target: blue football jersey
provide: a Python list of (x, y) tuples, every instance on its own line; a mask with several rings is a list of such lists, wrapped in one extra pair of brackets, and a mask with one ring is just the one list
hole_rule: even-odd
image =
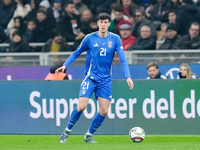
[(92, 79), (96, 81), (99, 81), (111, 78), (111, 73), (110, 69), (111, 69), (112, 62), (115, 52), (117, 52), (118, 56), (119, 56), (123, 71), (124, 71), (125, 75), (126, 78), (131, 77), (130, 74), (128, 64), (126, 60), (123, 48), (122, 43), (119, 36), (108, 31), (108, 35), (104, 38), (102, 38), (98, 35), (98, 31), (97, 31), (85, 36), (85, 37), (79, 46), (71, 55), (66, 61), (63, 65), (67, 66), (73, 62), (82, 52), (87, 51), (86, 60), (85, 62), (86, 66), (86, 74)]

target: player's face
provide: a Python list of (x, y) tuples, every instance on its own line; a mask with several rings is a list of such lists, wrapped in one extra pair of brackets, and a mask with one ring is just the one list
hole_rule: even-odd
[(104, 20), (98, 20), (97, 22), (98, 28), (99, 26), (99, 31), (102, 33), (106, 33), (108, 30), (109, 25), (110, 27), (110, 23), (108, 19)]
[(185, 66), (181, 66), (179, 71), (179, 73), (180, 71), (182, 76), (186, 76), (187, 72), (187, 68)]
[(149, 68), (148, 71), (149, 76), (153, 79), (156, 77), (159, 71), (155, 66), (153, 66)]

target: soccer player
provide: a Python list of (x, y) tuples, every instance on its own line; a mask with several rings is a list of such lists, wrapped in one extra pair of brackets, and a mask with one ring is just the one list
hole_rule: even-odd
[(110, 71), (113, 58), (115, 51), (117, 52), (129, 87), (133, 90), (133, 82), (130, 75), (129, 69), (124, 53), (123, 47), (120, 39), (118, 35), (108, 32), (108, 28), (110, 25), (110, 15), (106, 13), (99, 13), (97, 20), (97, 25), (99, 26), (99, 30), (93, 33), (89, 34), (85, 37), (80, 45), (70, 56), (65, 62), (62, 67), (58, 68), (56, 71), (57, 74), (62, 71), (63, 72), (65, 68), (73, 62), (82, 52), (87, 51), (86, 62), (86, 71), (87, 73), (81, 85), (79, 95), (79, 99), (78, 106), (74, 109), (68, 122), (67, 126), (62, 134), (59, 139), (60, 143), (65, 143), (70, 133), (73, 126), (77, 122), (85, 108), (87, 107), (89, 100), (93, 92), (95, 92), (95, 96), (99, 103), (99, 112), (94, 118), (87, 132), (84, 136), (84, 141), (91, 143), (97, 143), (92, 137), (93, 133), (99, 128), (104, 120), (111, 102), (112, 97), (111, 76)]

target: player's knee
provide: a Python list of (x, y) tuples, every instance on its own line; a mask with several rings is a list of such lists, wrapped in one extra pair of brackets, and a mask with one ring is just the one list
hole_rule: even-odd
[(103, 109), (98, 112), (103, 116), (106, 116), (108, 112), (108, 109)]
[(84, 111), (86, 107), (84, 106), (77, 106), (77, 111), (79, 112), (83, 112)]

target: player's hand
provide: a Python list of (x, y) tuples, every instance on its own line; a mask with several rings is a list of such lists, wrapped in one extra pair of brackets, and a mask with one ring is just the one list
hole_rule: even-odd
[(129, 76), (127, 79), (127, 83), (131, 90), (133, 89), (134, 85), (134, 84), (131, 78)]
[(66, 66), (64, 64), (63, 66), (58, 68), (58, 69), (55, 70), (55, 74), (58, 75), (59, 72), (62, 72), (63, 73), (66, 68)]

